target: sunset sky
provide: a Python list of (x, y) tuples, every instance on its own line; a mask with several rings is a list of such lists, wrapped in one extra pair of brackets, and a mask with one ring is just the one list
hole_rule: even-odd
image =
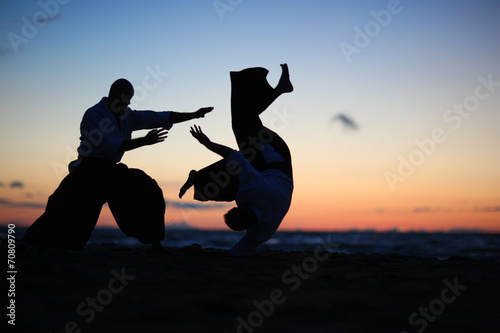
[[(189, 135), (189, 125), (198, 124), (213, 141), (236, 147), (230, 124), (230, 72), (250, 67), (264, 67), (269, 70), (268, 81), (275, 86), (281, 73), (279, 63), (288, 63), (295, 92), (281, 96), (262, 116), (264, 123), (279, 133), (289, 145), (293, 158), (295, 189), (291, 208), (279, 230), (427, 230), (478, 229), (500, 233), (500, 1), (403, 0), (377, 1), (207, 0), (150, 1), (0, 0), (0, 224), (28, 226), (43, 213), (47, 200), (67, 173), (67, 163), (76, 158), (80, 122), (85, 111), (106, 95), (112, 82), (121, 76), (131, 81), (136, 91), (131, 107), (138, 110), (173, 111), (194, 111), (207, 105), (216, 107), (206, 118), (173, 126), (165, 142), (126, 153), (121, 163), (144, 170), (160, 184), (167, 202), (166, 224), (186, 222), (194, 228), (224, 228), (221, 215), (234, 204), (198, 203), (192, 199), (192, 188), (181, 201), (176, 195), (191, 169), (199, 169), (219, 159)], [(108, 208), (104, 207), (97, 226), (116, 226)], [(135, 136), (144, 136), (148, 131), (138, 131)], [(353, 121), (357, 126), (351, 126), (341, 119)]]

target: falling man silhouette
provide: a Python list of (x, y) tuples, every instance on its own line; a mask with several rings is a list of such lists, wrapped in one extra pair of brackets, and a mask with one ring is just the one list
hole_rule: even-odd
[(237, 207), (231, 209), (224, 216), (225, 224), (234, 231), (246, 231), (245, 235), (230, 249), (230, 255), (243, 256), (252, 254), (258, 246), (271, 238), (278, 228), (290, 207), (293, 189), (293, 181), (291, 155), (288, 146), (279, 135), (264, 126), (259, 116), (281, 94), (293, 91), (289, 76), (288, 66), (283, 63), (281, 77), (277, 86), (273, 89), (266, 80), (268, 70), (264, 68), (248, 68), (238, 72), (230, 72), (231, 86), (231, 106), (232, 128), (240, 151), (211, 141), (198, 126), (191, 127), (191, 134), (208, 149), (221, 156), (223, 159), (198, 171), (192, 170), (186, 182), (180, 190), (179, 197), (183, 196), (190, 187), (194, 185), (194, 199), (202, 201), (236, 201)]
[[(118, 79), (111, 85), (108, 96), (86, 111), (80, 125), (81, 136), (78, 150), (78, 160), (71, 162), (69, 166), (70, 172), (62, 181), (59, 186), (49, 198), (45, 211), (27, 230), (23, 238), (24, 244), (44, 248), (62, 248), (81, 251), (87, 242), (96, 224), (103, 204), (107, 202), (120, 229), (128, 236), (135, 237), (144, 244), (151, 244), (154, 250), (163, 250), (160, 243), (164, 238), (164, 224), (165, 204), (162, 192), (156, 182), (141, 170), (129, 168), (120, 162), (124, 152), (144, 146), (151, 145), (164, 141), (170, 128), (174, 124), (205, 116), (213, 107), (201, 108), (195, 112), (153, 111), (132, 111), (128, 106), (135, 90), (127, 79)], [(131, 139), (131, 132), (143, 129), (152, 129), (145, 137)]]

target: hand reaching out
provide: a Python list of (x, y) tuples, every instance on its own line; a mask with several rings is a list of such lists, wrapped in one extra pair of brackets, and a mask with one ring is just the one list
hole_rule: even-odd
[(210, 143), (210, 139), (202, 132), (201, 127), (195, 125), (190, 128), (190, 132), (194, 138), (196, 138), (201, 144), (206, 145), (209, 143)]
[(194, 138), (195, 138), (208, 149), (217, 154), (218, 154), (224, 158), (228, 157), (233, 151), (234, 150), (226, 146), (216, 143), (212, 142), (202, 131), (200, 127), (196, 125), (194, 125), (194, 126), (190, 128), (190, 132)]
[(195, 112), (198, 118), (203, 118), (205, 115), (206, 114), (210, 112), (215, 108), (213, 107), (203, 107), (205, 108), (201, 108)]
[(131, 139), (126, 139), (121, 143), (123, 144), (119, 147), (119, 151), (127, 151), (135, 149), (146, 145), (150, 145), (158, 143), (164, 141), (167, 136), (168, 131), (164, 129), (153, 129), (145, 136), (141, 138)]
[(157, 144), (155, 143), (163, 142), (167, 137), (168, 131), (164, 129), (153, 129), (144, 137), (145, 143), (148, 145)]

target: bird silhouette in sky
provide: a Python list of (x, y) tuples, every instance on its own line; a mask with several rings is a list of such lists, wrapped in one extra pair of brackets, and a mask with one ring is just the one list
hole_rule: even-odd
[(333, 123), (338, 121), (342, 124), (343, 128), (350, 130), (358, 130), (359, 128), (358, 124), (348, 116), (344, 114), (340, 113), (336, 115), (331, 119), (332, 124)]

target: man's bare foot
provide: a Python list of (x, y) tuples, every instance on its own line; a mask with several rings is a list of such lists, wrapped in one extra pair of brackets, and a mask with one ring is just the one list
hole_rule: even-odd
[(290, 80), (289, 76), (289, 72), (287, 64), (286, 63), (284, 64), (280, 64), (280, 65), (282, 69), (282, 74), (277, 86), (276, 87), (275, 89), (279, 94), (291, 92), (293, 91), (293, 86)]
[(196, 172), (195, 170), (191, 170), (189, 174), (188, 178), (185, 183), (181, 188), (179, 194), (179, 198), (183, 198), (182, 197), (190, 187), (194, 185), (195, 180)]

